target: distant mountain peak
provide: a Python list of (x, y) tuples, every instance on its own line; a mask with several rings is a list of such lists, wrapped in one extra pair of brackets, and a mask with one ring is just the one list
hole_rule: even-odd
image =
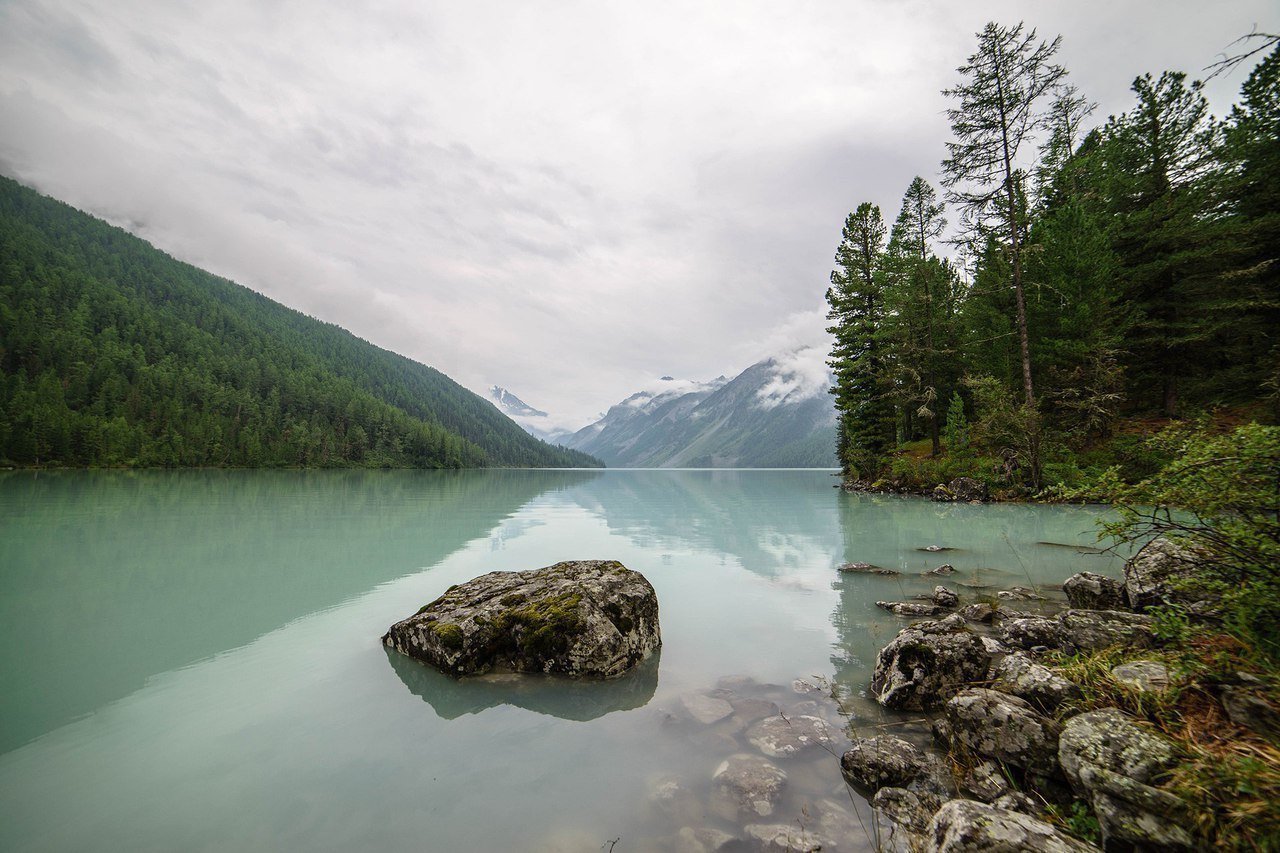
[(564, 439), (563, 445), (595, 454), (611, 465), (634, 467), (827, 467), (835, 464), (835, 411), (825, 392), (829, 379), (825, 360), (806, 351), (760, 360), (730, 380), (723, 375), (705, 383), (663, 376), (617, 403), (595, 422)]
[(548, 414), (529, 405), (508, 390), (494, 384), (489, 390), (489, 397), (502, 412), (513, 418), (527, 418), (531, 417), (546, 418)]

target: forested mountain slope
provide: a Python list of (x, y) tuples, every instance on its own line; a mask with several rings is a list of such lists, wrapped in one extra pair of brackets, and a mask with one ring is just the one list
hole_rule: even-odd
[(17, 465), (470, 467), (475, 466), (599, 466), (590, 456), (537, 441), (481, 398), (438, 371), (375, 346), (334, 325), (301, 314), (248, 289), (174, 259), (128, 233), (5, 178), (0, 178), (0, 460)]

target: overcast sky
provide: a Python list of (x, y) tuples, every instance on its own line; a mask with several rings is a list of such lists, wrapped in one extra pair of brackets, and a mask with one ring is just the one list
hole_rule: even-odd
[[(1027, 24), (1064, 37), (1060, 58), (1084, 93), (1100, 104), (1096, 119), (1128, 109), (1135, 75), (1175, 68), (1196, 75), (1235, 39), (1253, 29), (1280, 31), (1280, 7), (1272, 0), (1232, 2), (721, 2), (364, 2), (0, 0), (0, 171), (133, 231), (170, 253), (441, 370), (479, 393), (494, 383), (577, 426), (663, 373), (698, 380), (736, 372), (766, 356), (822, 341), (823, 295), (844, 216), (863, 199), (878, 202), (891, 220), (913, 174), (935, 180), (948, 135), (942, 95), (986, 20)], [(1227, 110), (1246, 74), (1241, 72), (1210, 85), (1215, 112)]]

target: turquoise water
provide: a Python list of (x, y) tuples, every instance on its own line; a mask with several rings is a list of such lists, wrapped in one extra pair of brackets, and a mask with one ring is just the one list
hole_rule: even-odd
[[(908, 498), (843, 494), (828, 471), (629, 471), (9, 473), (0, 485), (0, 850), (346, 850), (367, 848), (445, 850), (598, 850), (617, 837), (616, 851), (667, 849), (680, 825), (704, 821), (734, 832), (735, 827), (700, 812), (712, 772), (729, 752), (751, 750), (738, 726), (701, 727), (681, 714), (681, 696), (712, 691), (725, 676), (749, 676), (735, 689), (843, 724), (834, 702), (791, 689), (794, 679), (842, 684), (857, 727), (893, 722), (862, 696), (876, 650), (901, 624), (873, 602), (925, 593), (938, 580), (918, 574), (945, 561), (961, 571), (942, 582), (973, 598), (986, 593), (960, 585), (1057, 584), (1079, 569), (1117, 574), (1118, 559), (1061, 546), (1093, 544), (1097, 510), (1065, 507), (944, 505)], [(616, 683), (578, 684), (527, 678), (456, 682), (382, 649), (380, 633), (451, 585), (487, 571), (535, 568), (571, 558), (616, 558), (649, 577), (659, 595), (664, 645), (659, 661)], [(833, 755), (778, 759), (790, 775), (786, 798), (769, 822), (803, 821), (810, 800), (833, 797), (865, 820), (865, 804), (845, 794)], [(648, 802), (654, 784), (672, 778), (690, 792), (692, 812), (674, 816)], [(865, 561), (902, 570), (900, 577), (837, 574), (844, 561)], [(867, 847), (866, 837), (849, 837), (839, 849)]]

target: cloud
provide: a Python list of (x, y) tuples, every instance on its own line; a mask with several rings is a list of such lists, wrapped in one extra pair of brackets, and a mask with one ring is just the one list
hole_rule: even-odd
[[(540, 2), (495, 5), (390, 0), (358, 5), (331, 2), (15, 0), (0, 6), (0, 163), (17, 178), (139, 233), (163, 249), (446, 372), (478, 392), (498, 383), (560, 418), (583, 421), (658, 375), (707, 378), (741, 369), (763, 357), (822, 347), (822, 297), (843, 218), (862, 199), (880, 203), (890, 219), (912, 175), (934, 176), (947, 133), (941, 95), (985, 20), (1015, 21), (1031, 12), (1012, 0), (987, 4), (735, 2), (731, 4)], [(1163, 5), (1157, 32), (1143, 3), (1060, 1), (1033, 9), (1042, 32), (1064, 34), (1063, 58), (1102, 116), (1128, 107), (1128, 83), (1143, 70), (1201, 69), (1230, 41), (1253, 27), (1280, 29), (1274, 4), (1251, 0), (1221, 8), (1188, 1)], [(797, 387), (812, 388), (817, 356), (788, 367)], [(1215, 80), (1211, 93), (1223, 104), (1241, 80)]]

